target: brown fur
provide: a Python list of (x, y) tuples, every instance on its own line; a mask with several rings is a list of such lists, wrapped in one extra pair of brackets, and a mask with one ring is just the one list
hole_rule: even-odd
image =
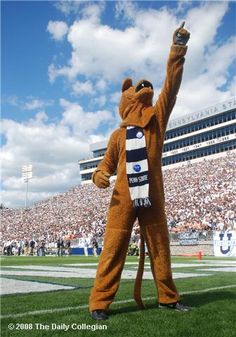
[[(105, 156), (93, 174), (93, 181), (98, 187), (103, 188), (109, 186), (109, 178), (117, 169), (117, 177), (109, 209), (104, 241), (104, 247), (100, 259), (95, 282), (91, 293), (89, 305), (90, 312), (97, 309), (107, 309), (113, 300), (118, 289), (121, 275), (125, 260), (133, 224), (136, 218), (138, 218), (142, 234), (147, 244), (153, 276), (158, 292), (158, 301), (162, 303), (172, 303), (179, 300), (179, 295), (172, 279), (169, 244), (169, 237), (165, 212), (165, 203), (161, 164), (162, 151), (167, 123), (176, 100), (182, 77), (184, 57), (187, 47), (172, 44), (167, 66), (167, 74), (164, 86), (158, 99), (154, 106), (152, 104), (153, 90), (145, 87), (136, 93), (131, 79), (126, 79), (123, 84), (119, 110), (122, 121), (120, 128), (114, 131), (110, 138)], [(126, 152), (125, 148), (126, 136), (126, 128), (130, 124), (144, 129), (148, 157), (149, 175), (149, 194), (152, 204), (150, 208), (134, 209), (130, 197), (126, 172)], [(144, 256), (142, 256), (135, 288), (134, 296), (139, 306), (143, 307), (140, 293)]]

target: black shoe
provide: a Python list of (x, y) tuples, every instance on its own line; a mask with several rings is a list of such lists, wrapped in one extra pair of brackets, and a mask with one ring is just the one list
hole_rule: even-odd
[(91, 317), (95, 320), (106, 320), (108, 319), (108, 315), (107, 315), (105, 310), (95, 310), (91, 312)]
[(182, 312), (187, 312), (191, 310), (189, 307), (181, 302), (174, 302), (176, 303), (165, 304), (159, 303), (159, 308), (164, 309), (170, 309)]

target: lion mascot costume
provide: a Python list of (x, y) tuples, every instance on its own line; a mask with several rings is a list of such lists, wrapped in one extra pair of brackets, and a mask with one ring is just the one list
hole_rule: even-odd
[(139, 307), (144, 308), (141, 296), (141, 283), (144, 265), (144, 241), (146, 242), (149, 254), (152, 273), (158, 292), (159, 307), (173, 309), (181, 311), (189, 311), (188, 307), (182, 303), (172, 278), (169, 241), (169, 236), (165, 211), (164, 193), (161, 163), (165, 132), (170, 114), (176, 102), (176, 97), (180, 87), (187, 48), (186, 44), (190, 36), (189, 32), (184, 27), (184, 23), (175, 31), (167, 65), (167, 74), (164, 86), (157, 101), (154, 106), (152, 102), (154, 93), (152, 84), (146, 80), (141, 80), (134, 86), (130, 78), (125, 79), (122, 86), (122, 94), (119, 107), (119, 111), (122, 121), (120, 127), (112, 133), (104, 157), (93, 174), (92, 179), (95, 185), (100, 188), (106, 188), (110, 185), (109, 177), (117, 171), (117, 177), (109, 209), (104, 239), (104, 246), (99, 261), (95, 282), (89, 300), (89, 310), (93, 319), (103, 320), (108, 318), (107, 310), (112, 302), (118, 289), (134, 222), (138, 218), (140, 227), (141, 241), (139, 265), (134, 290), (134, 297)]

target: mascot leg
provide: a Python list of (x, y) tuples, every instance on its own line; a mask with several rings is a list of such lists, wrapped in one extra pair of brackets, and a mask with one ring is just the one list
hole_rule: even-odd
[(123, 213), (125, 208), (119, 208), (114, 206), (110, 208), (107, 225), (105, 233), (103, 250), (100, 258), (95, 281), (93, 289), (92, 289), (89, 301), (89, 308), (90, 312), (96, 310), (107, 310), (109, 306), (112, 302), (118, 289), (123, 268), (125, 261), (129, 243), (133, 224), (135, 219), (135, 214), (133, 209), (129, 212)]
[(144, 216), (140, 221), (142, 228), (144, 237), (147, 244), (150, 260), (151, 267), (154, 279), (158, 292), (158, 302), (164, 304), (173, 303), (179, 301), (180, 297), (177, 291), (176, 287), (172, 278), (171, 263), (170, 255), (169, 236), (167, 225), (165, 220), (159, 223), (147, 223)]

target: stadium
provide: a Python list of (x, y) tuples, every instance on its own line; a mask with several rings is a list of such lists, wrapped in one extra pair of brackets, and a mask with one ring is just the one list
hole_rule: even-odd
[[(98, 190), (91, 182), (91, 174), (102, 158), (106, 149), (106, 142), (91, 145), (93, 158), (80, 161), (81, 178), (82, 184), (68, 191), (37, 203), (27, 209), (1, 208), (2, 226), (2, 290), (3, 320), (19, 326), (18, 336), (26, 336), (26, 329), (34, 329), (34, 336), (43, 336), (42, 329), (55, 329), (55, 337), (59, 335), (59, 322), (65, 322), (60, 327), (65, 333), (67, 326), (71, 337), (76, 330), (80, 330), (89, 335), (88, 329), (94, 329), (93, 334), (97, 335), (114, 333), (117, 337), (127, 333), (124, 323), (129, 325), (129, 336), (134, 330), (140, 335), (145, 327), (141, 323), (137, 329), (136, 322), (142, 321), (143, 312), (138, 310), (132, 300), (132, 289), (138, 263), (139, 247), (139, 225), (135, 222), (128, 252), (120, 289), (111, 310), (112, 324), (92, 326), (87, 314), (87, 301), (96, 271), (98, 256), (102, 248), (102, 239), (106, 222), (106, 212), (109, 205), (113, 184), (107, 190)], [(233, 331), (226, 325), (222, 331), (222, 319), (233, 322), (233, 304), (231, 300), (235, 286), (235, 199), (236, 193), (235, 176), (236, 146), (235, 99), (231, 99), (214, 106), (169, 122), (162, 156), (168, 226), (170, 231), (173, 275), (184, 300), (194, 307), (193, 312), (182, 318), (180, 327), (178, 315), (167, 312), (162, 313), (156, 312), (153, 283), (148, 256), (146, 258), (142, 294), (148, 309), (147, 316), (149, 321), (158, 321), (161, 326), (160, 332), (156, 333), (154, 325), (149, 322), (148, 335), (165, 336), (178, 336), (186, 331), (193, 336), (202, 336), (200, 327), (192, 326), (192, 320), (218, 321), (220, 325), (214, 323), (214, 328), (209, 325), (208, 336), (215, 335), (218, 328), (221, 332), (219, 336), (233, 336)], [(47, 305), (41, 300), (43, 294), (47, 300)], [(227, 306), (227, 313), (222, 313), (222, 307)], [(126, 316), (127, 312), (132, 313), (130, 320)], [(78, 322), (82, 323), (75, 326), (70, 322)], [(99, 246), (94, 248), (94, 238)], [(197, 314), (198, 306), (202, 311)], [(43, 322), (40, 329), (39, 321)], [(58, 243), (61, 238), (62, 246)]]
[[(162, 157), (162, 161), (163, 169), (176, 167), (185, 162), (189, 163), (219, 156), (226, 151), (231, 151), (236, 149), (235, 137), (236, 131), (236, 126), (235, 122), (236, 116), (236, 102), (234, 97), (228, 100), (206, 108), (200, 111), (194, 112), (189, 114), (169, 121), (166, 132), (163, 152)], [(79, 162), (82, 183), (90, 182), (92, 173), (102, 159), (106, 149), (107, 141), (91, 144), (91, 150), (93, 153), (93, 157)]]
[[(236, 207), (236, 179), (235, 14), (236, 4), (230, 1), (5, 1), (1, 1), (2, 35), (2, 130), (2, 186), (0, 246), (1, 315), (1, 337), (59, 337), (63, 336), (132, 337), (235, 337)], [(121, 121), (121, 128), (113, 132)]]

